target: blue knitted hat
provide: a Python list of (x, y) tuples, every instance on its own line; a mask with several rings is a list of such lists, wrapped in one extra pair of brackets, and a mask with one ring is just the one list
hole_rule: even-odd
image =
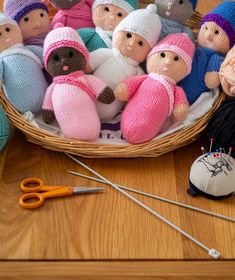
[(191, 0), (193, 7), (194, 11), (196, 9), (197, 3), (199, 1), (195, 0)]
[(138, 8), (138, 0), (95, 0), (92, 7), (92, 12), (98, 5), (105, 4), (113, 4), (123, 9), (128, 13), (129, 13)]
[(2, 149), (5, 145), (7, 141), (9, 134), (9, 123), (5, 113), (0, 105), (0, 150), (2, 150)]
[(230, 47), (233, 47), (235, 43), (235, 1), (225, 1), (219, 5), (213, 10), (204, 17), (201, 23), (201, 27), (205, 22), (208, 22), (213, 21), (225, 31), (230, 41)]
[(15, 21), (8, 16), (3, 13), (0, 13), (0, 26), (3, 25), (7, 24), (11, 24), (17, 26), (19, 29), (19, 27), (16, 21)]

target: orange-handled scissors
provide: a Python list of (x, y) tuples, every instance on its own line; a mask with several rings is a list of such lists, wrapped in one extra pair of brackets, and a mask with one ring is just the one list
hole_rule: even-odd
[[(43, 205), (45, 201), (45, 199), (50, 198), (58, 197), (67, 196), (74, 194), (78, 194), (91, 193), (98, 192), (104, 189), (105, 188), (99, 187), (94, 188), (90, 187), (86, 187), (54, 186), (46, 186), (42, 180), (38, 178), (29, 178), (27, 179), (26, 179), (21, 182), (20, 187), (22, 191), (26, 192), (26, 194), (22, 195), (19, 202), (22, 207), (28, 209), (34, 209), (39, 207)], [(35, 202), (27, 202), (28, 200), (33, 198), (38, 200)]]

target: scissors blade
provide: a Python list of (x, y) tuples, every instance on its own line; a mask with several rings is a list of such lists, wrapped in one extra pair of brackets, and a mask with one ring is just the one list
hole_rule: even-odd
[(100, 191), (104, 190), (104, 188), (102, 187), (88, 187), (90, 188), (86, 187), (74, 187), (73, 189), (73, 193), (76, 194), (91, 193), (99, 192)]

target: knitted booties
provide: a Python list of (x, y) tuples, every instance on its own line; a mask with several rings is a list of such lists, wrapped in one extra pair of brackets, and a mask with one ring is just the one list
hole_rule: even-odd
[(92, 15), (93, 21), (95, 25), (95, 28), (83, 28), (78, 31), (89, 52), (95, 51), (100, 48), (112, 48), (112, 38), (113, 32), (117, 25), (131, 12), (135, 9), (137, 9), (137, 0), (127, 0), (129, 1), (122, 0), (118, 1), (114, 0), (95, 0), (92, 9)]
[(56, 23), (61, 23), (65, 26), (70, 27), (74, 29), (77, 29), (89, 27), (94, 27), (94, 24), (92, 20), (92, 8), (93, 0), (76, 0), (72, 1), (64, 0), (50, 0), (50, 1), (54, 7), (55, 6), (59, 11), (58, 12), (54, 17), (52, 21), (52, 26), (54, 27)]
[(48, 12), (47, 6), (39, 0), (4, 0), (4, 13), (10, 17), (18, 23), (23, 35), (24, 43), (26, 45), (37, 45), (42, 47), (46, 36), (50, 29), (50, 20)]
[(114, 99), (114, 95), (111, 89), (106, 86), (101, 80), (91, 75), (85, 75), (83, 71), (85, 70), (88, 58), (88, 52), (76, 31), (69, 27), (63, 27), (52, 30), (48, 35), (45, 41), (44, 50), (44, 60), (46, 68), (54, 79), (52, 85), (48, 88), (43, 104), (43, 118), (45, 122), (50, 123), (56, 118), (60, 126), (62, 133), (65, 138), (87, 141), (95, 140), (99, 135), (101, 127), (95, 104), (98, 99), (100, 102), (111, 103)]
[(6, 115), (2, 107), (0, 105), (0, 150), (2, 150), (6, 143), (9, 136), (9, 123)]

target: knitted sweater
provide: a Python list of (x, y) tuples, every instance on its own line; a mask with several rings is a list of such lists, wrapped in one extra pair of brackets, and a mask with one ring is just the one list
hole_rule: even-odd
[(162, 17), (160, 17), (162, 25), (161, 33), (160, 36), (159, 41), (166, 37), (168, 35), (175, 33), (185, 33), (189, 35), (190, 39), (194, 42), (195, 39), (193, 34), (191, 30), (182, 24), (178, 22)]
[[(42, 53), (42, 48), (36, 46), (32, 46), (30, 50), (29, 48), (25, 47), (21, 44), (18, 44), (4, 51), (0, 55), (0, 79), (3, 84), (4, 93), (9, 101), (16, 109), (22, 113), (29, 111), (34, 112), (40, 111), (42, 102), (48, 85), (42, 71), (43, 65), (42, 67), (41, 57), (39, 59), (38, 54), (40, 57)], [(32, 52), (33, 49), (35, 53)]]
[[(117, 49), (113, 48), (114, 49), (100, 49), (95, 51), (91, 53), (89, 62), (94, 72), (93, 74), (103, 80), (110, 88), (114, 90), (118, 84), (130, 77), (144, 74), (143, 70), (139, 66), (137, 62), (129, 58), (123, 56)], [(108, 105), (97, 102), (97, 108), (99, 116), (103, 120), (110, 120), (114, 118), (120, 111), (123, 105), (123, 103), (116, 100), (114, 102)]]
[(57, 14), (53, 17), (52, 24), (53, 28), (56, 23), (61, 23), (65, 26), (71, 27), (75, 29), (78, 29), (88, 27), (94, 27), (94, 24), (92, 18), (92, 8), (91, 8), (94, 1), (92, 0), (81, 0), (81, 1), (70, 9), (63, 10), (59, 10)]
[(111, 48), (112, 46), (112, 32), (108, 31), (105, 31), (98, 27), (94, 28), (83, 28), (78, 30), (78, 32), (87, 48), (89, 52), (92, 52), (98, 49), (103, 48)]
[(159, 75), (151, 72), (149, 75), (145, 75), (138, 77), (133, 77), (125, 81), (126, 84), (129, 90), (129, 101), (122, 115), (121, 126), (122, 131), (127, 141), (134, 144), (143, 143), (151, 140), (159, 134), (160, 130), (167, 119), (172, 113), (174, 107), (180, 104), (188, 104), (187, 99), (183, 90), (183, 89), (177, 86), (175, 81), (165, 76)]
[(204, 80), (206, 73), (211, 72), (219, 72), (221, 65), (224, 60), (224, 56), (212, 49), (203, 48), (199, 46), (196, 50), (192, 66), (192, 70), (190, 74), (183, 80), (178, 84), (183, 88), (186, 93), (190, 105), (194, 103), (198, 99), (202, 93), (210, 91), (210, 90), (206, 85)]
[(53, 83), (48, 89), (44, 98), (43, 107), (44, 110), (53, 110), (61, 129), (63, 135), (67, 138), (88, 141), (94, 140), (99, 137), (100, 129), (100, 122), (95, 105), (96, 100), (99, 95), (106, 86), (101, 80), (91, 75), (85, 75), (81, 70), (68, 75), (54, 78)]
[(6, 115), (2, 107), (0, 105), (0, 150), (2, 150), (6, 143), (9, 135), (9, 123)]

